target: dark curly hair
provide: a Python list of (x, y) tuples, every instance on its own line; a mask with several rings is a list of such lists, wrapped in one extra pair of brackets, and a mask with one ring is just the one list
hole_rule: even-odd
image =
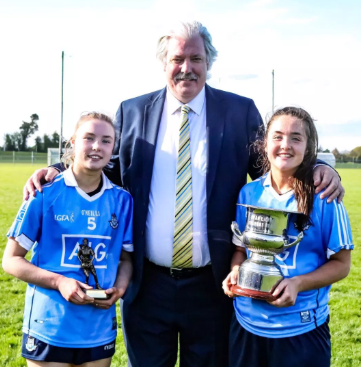
[(314, 199), (315, 189), (313, 181), (313, 168), (317, 159), (318, 136), (314, 121), (308, 112), (301, 108), (295, 107), (284, 107), (273, 113), (267, 124), (262, 138), (256, 141), (255, 146), (260, 154), (259, 163), (265, 173), (270, 170), (270, 163), (267, 156), (266, 150), (267, 138), (272, 124), (279, 116), (292, 116), (302, 121), (305, 132), (307, 138), (305, 155), (303, 160), (293, 176), (292, 183), (294, 193), (297, 203), (298, 211), (303, 213), (298, 224), (303, 225), (310, 222), (310, 215), (312, 211)]

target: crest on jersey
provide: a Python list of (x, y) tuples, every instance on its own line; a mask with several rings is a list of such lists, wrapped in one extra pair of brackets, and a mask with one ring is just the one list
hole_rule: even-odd
[(114, 229), (116, 229), (117, 228), (119, 224), (117, 220), (117, 218), (115, 214), (112, 214), (112, 218), (109, 222), (111, 227)]
[(296, 223), (298, 222), (294, 222), (294, 226), (296, 230), (297, 229), (298, 231), (302, 231), (300, 230), (304, 231), (308, 230), (312, 224), (311, 221), (306, 222), (308, 223), (303, 224), (302, 228), (300, 228), (298, 227), (302, 227)]
[(35, 350), (36, 350), (37, 346), (36, 344), (35, 346), (35, 341), (33, 337), (29, 336), (28, 337), (26, 345), (26, 349), (30, 352), (31, 352)]
[(21, 208), (18, 213), (17, 216), (16, 220), (18, 221), (22, 221), (26, 212), (26, 208)]
[(301, 319), (301, 323), (306, 323), (311, 322), (311, 318), (310, 313), (309, 311), (301, 311), (300, 314)]

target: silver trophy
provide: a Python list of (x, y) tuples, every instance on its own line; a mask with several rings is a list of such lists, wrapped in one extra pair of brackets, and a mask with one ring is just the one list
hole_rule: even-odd
[(275, 255), (279, 254), (300, 242), (303, 237), (303, 231), (300, 232), (294, 242), (290, 242), (287, 233), (289, 226), (289, 220), (290, 214), (303, 214), (298, 212), (272, 209), (240, 204), (241, 205), (247, 207), (247, 220), (245, 232), (241, 233), (236, 222), (232, 223), (231, 227), (234, 234), (245, 246), (251, 253), (250, 258), (243, 262), (239, 269), (238, 282), (230, 288), (235, 294), (258, 299), (274, 301), (277, 297), (272, 296), (273, 291), (284, 277), (280, 267), (275, 263)]

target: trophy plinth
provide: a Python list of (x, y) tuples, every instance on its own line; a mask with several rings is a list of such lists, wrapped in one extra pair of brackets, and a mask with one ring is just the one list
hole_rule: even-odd
[(110, 295), (106, 294), (105, 291), (106, 290), (92, 289), (90, 290), (85, 290), (86, 295), (95, 299), (100, 300), (105, 300), (110, 298)]
[(290, 243), (287, 233), (289, 222), (289, 214), (298, 214), (302, 213), (281, 210), (277, 210), (246, 205), (242, 205), (247, 207), (247, 220), (245, 232), (241, 233), (236, 222), (232, 223), (231, 227), (234, 234), (251, 252), (250, 258), (243, 262), (239, 269), (238, 279), (237, 284), (232, 286), (231, 289), (234, 294), (262, 300), (267, 300), (272, 301), (278, 298), (272, 295), (274, 290), (284, 277), (280, 267), (275, 263), (275, 255), (299, 243), (303, 237), (303, 232), (300, 232), (297, 238), (294, 242)]
[(237, 285), (233, 285), (230, 289), (235, 294), (246, 297), (260, 300), (271, 301), (271, 302), (275, 300), (280, 297), (275, 297), (270, 294), (265, 294), (265, 292), (250, 290), (252, 289), (244, 289)]

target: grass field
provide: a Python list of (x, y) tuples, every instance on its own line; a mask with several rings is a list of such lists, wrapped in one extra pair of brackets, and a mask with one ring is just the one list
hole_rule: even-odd
[[(332, 367), (352, 367), (361, 366), (361, 227), (361, 170), (339, 169), (343, 184), (346, 189), (346, 196), (344, 201), (350, 217), (355, 247), (353, 254), (351, 274), (346, 279), (334, 285), (332, 289), (330, 302), (331, 314), (332, 354)], [(0, 366), (15, 367), (26, 366), (25, 361), (20, 355), (21, 331), (25, 284), (9, 276), (0, 269)], [(1, 235), (0, 252), (1, 258), (7, 241), (5, 235), (12, 222), (21, 203), (22, 189), (24, 183), (37, 166), (36, 165), (8, 164), (0, 164), (0, 231)], [(112, 366), (125, 367), (127, 359), (121, 332), (119, 328), (115, 358), (114, 356)]]

